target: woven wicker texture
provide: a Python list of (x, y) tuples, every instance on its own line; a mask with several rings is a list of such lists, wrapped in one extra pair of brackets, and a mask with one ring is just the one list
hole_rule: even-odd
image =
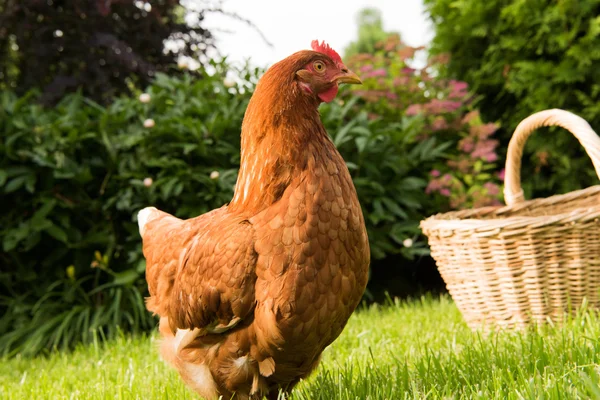
[(478, 208), (435, 215), (421, 222), (421, 228), (428, 237), (432, 255), (452, 297), (471, 328), (521, 327), (550, 320), (558, 322), (569, 312), (574, 313), (586, 298), (590, 307), (600, 309), (600, 185), (548, 198), (525, 201), (521, 187), (520, 171), (523, 148), (527, 139), (540, 126), (560, 126), (570, 131), (581, 143), (592, 160), (597, 173), (600, 178), (600, 139), (585, 120), (569, 112), (553, 109), (534, 114), (522, 121), (515, 130), (508, 149), (504, 195), (507, 206)]

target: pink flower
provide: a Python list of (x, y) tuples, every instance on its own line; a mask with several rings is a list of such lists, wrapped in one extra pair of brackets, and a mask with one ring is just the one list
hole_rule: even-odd
[(404, 67), (406, 68), (402, 68), (401, 73), (407, 75), (413, 75), (416, 70), (412, 68), (408, 67)]
[(410, 78), (405, 76), (400, 76), (402, 77), (398, 77), (394, 78), (393, 82), (394, 86), (403, 86), (407, 85), (410, 81)]
[(484, 157), (487, 162), (492, 162), (497, 160), (498, 158), (497, 154), (495, 153), (489, 153)]
[(499, 193), (499, 186), (491, 182), (488, 182), (483, 185), (489, 195), (494, 196), (498, 195)]
[(405, 114), (408, 116), (413, 116), (421, 113), (422, 109), (422, 105), (420, 104), (412, 104), (406, 109)]
[(409, 93), (417, 93), (421, 94), (422, 91), (418, 84), (409, 81), (409, 83), (407, 89)]
[(435, 180), (430, 181), (427, 186), (425, 191), (428, 195), (429, 194), (432, 192), (438, 191), (442, 189), (443, 187), (440, 182), (441, 181), (437, 180), (433, 179)]
[(448, 160), (447, 163), (448, 166), (460, 172), (465, 174), (469, 172), (471, 168), (471, 164), (470, 160), (463, 156), (458, 159), (458, 161), (452, 160)]
[(402, 59), (408, 59), (413, 57), (417, 49), (409, 46), (405, 46), (397, 52), (398, 56)]
[(385, 77), (387, 74), (386, 70), (383, 68), (379, 68), (379, 69), (369, 72), (364, 75), (365, 78), (380, 77)]
[(467, 137), (465, 138), (460, 140), (458, 144), (459, 149), (465, 153), (469, 153), (473, 150), (475, 146), (474, 141), (472, 137)]
[(450, 54), (448, 53), (442, 53), (444, 54), (439, 54), (430, 58), (429, 61), (429, 65), (436, 64), (443, 64), (441, 65), (447, 64), (450, 60)]
[(453, 80), (452, 80), (448, 83), (450, 83), (450, 92), (448, 96), (450, 98), (456, 99), (460, 99), (464, 97), (468, 94), (467, 92), (468, 84), (464, 82)]
[(488, 124), (480, 125), (475, 125), (470, 127), (469, 132), (472, 135), (480, 138), (481, 139), (485, 139), (492, 135), (498, 128), (497, 124), (491, 123), (486, 123)]
[(360, 90), (355, 92), (355, 94), (364, 98), (368, 101), (372, 101), (373, 102), (377, 101), (382, 97), (388, 97), (387, 92), (386, 92), (382, 90)]
[(451, 112), (455, 111), (462, 106), (462, 102), (448, 100), (432, 99), (429, 103), (425, 104), (424, 108), (433, 114), (438, 114)]
[(373, 57), (371, 54), (368, 54), (362, 53), (354, 56), (353, 58), (358, 61), (371, 61)]
[(431, 129), (434, 131), (437, 131), (442, 130), (448, 128), (448, 125), (446, 121), (442, 116), (435, 118), (435, 119), (431, 125)]
[(368, 64), (361, 67), (360, 68), (360, 72), (364, 73), (372, 71), (373, 69), (372, 65)]
[(492, 153), (495, 155), (495, 149), (498, 143), (496, 140), (491, 140), (482, 140), (477, 143), (471, 155), (474, 158), (479, 158), (486, 159), (490, 158)]
[(439, 177), (441, 173), (440, 172), (439, 170), (432, 170), (430, 173), (431, 176), (435, 177)]
[(457, 209), (461, 207), (466, 201), (467, 199), (465, 195), (460, 195), (457, 197), (453, 197), (455, 198), (450, 199), (450, 205), (452, 209)]
[(450, 197), (451, 193), (449, 189), (448, 188), (444, 188), (439, 191), (440, 194), (446, 197)]
[(469, 85), (465, 82), (454, 80), (450, 80), (450, 83), (449, 81), (452, 90), (455, 91), (463, 91), (467, 90), (468, 86)]
[(466, 124), (470, 123), (474, 120), (478, 118), (479, 118), (480, 115), (478, 110), (473, 110), (475, 111), (471, 111), (464, 116), (461, 123)]
[(497, 176), (500, 180), (504, 181), (505, 177), (505, 170), (504, 168), (500, 170), (497, 174)]

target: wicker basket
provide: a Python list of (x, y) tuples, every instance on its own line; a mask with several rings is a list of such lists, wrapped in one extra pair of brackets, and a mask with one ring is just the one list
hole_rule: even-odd
[(600, 177), (600, 139), (585, 120), (569, 112), (555, 109), (540, 112), (530, 116), (519, 124), (508, 146), (504, 195), (507, 206), (478, 208), (435, 215), (421, 222), (422, 230), (428, 237), (433, 257), (452, 297), (471, 328), (523, 327), (531, 323), (539, 323), (549, 320), (559, 322), (567, 313), (576, 311), (585, 298), (591, 308), (600, 308), (600, 185), (548, 198), (525, 201), (520, 181), (521, 159), (525, 142), (531, 133), (540, 126), (560, 126), (569, 130), (581, 143), (592, 160), (597, 173)]

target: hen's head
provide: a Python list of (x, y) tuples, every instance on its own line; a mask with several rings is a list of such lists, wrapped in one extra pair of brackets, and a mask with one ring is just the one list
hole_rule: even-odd
[(298, 89), (299, 94), (313, 99), (316, 103), (333, 101), (338, 92), (338, 84), (343, 83), (349, 83), (358, 84), (362, 83), (359, 77), (346, 67), (338, 53), (325, 43), (314, 40), (311, 45), (313, 51), (300, 51), (273, 65), (262, 79), (270, 82), (275, 77), (283, 78), (283, 85), (292, 85), (294, 89)]
[(315, 39), (311, 45), (313, 51), (305, 56), (306, 64), (296, 72), (297, 79), (300, 86), (307, 95), (317, 96), (321, 101), (328, 102), (332, 101), (338, 93), (338, 83), (347, 83), (358, 84), (362, 83), (359, 77), (345, 66), (338, 53), (327, 44), (324, 41), (320, 43)]

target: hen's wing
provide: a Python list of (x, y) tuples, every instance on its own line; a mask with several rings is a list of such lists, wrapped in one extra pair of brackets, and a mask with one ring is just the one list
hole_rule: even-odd
[(254, 250), (254, 228), (243, 216), (230, 214), (225, 206), (193, 219), (182, 220), (154, 209), (153, 215), (141, 230), (144, 244), (144, 252), (147, 262), (146, 274), (151, 296), (148, 302), (148, 309), (168, 318), (171, 329), (192, 329), (195, 336), (207, 333), (221, 333), (233, 327), (253, 310), (255, 304), (254, 287), (256, 279), (255, 268), (257, 256)]

